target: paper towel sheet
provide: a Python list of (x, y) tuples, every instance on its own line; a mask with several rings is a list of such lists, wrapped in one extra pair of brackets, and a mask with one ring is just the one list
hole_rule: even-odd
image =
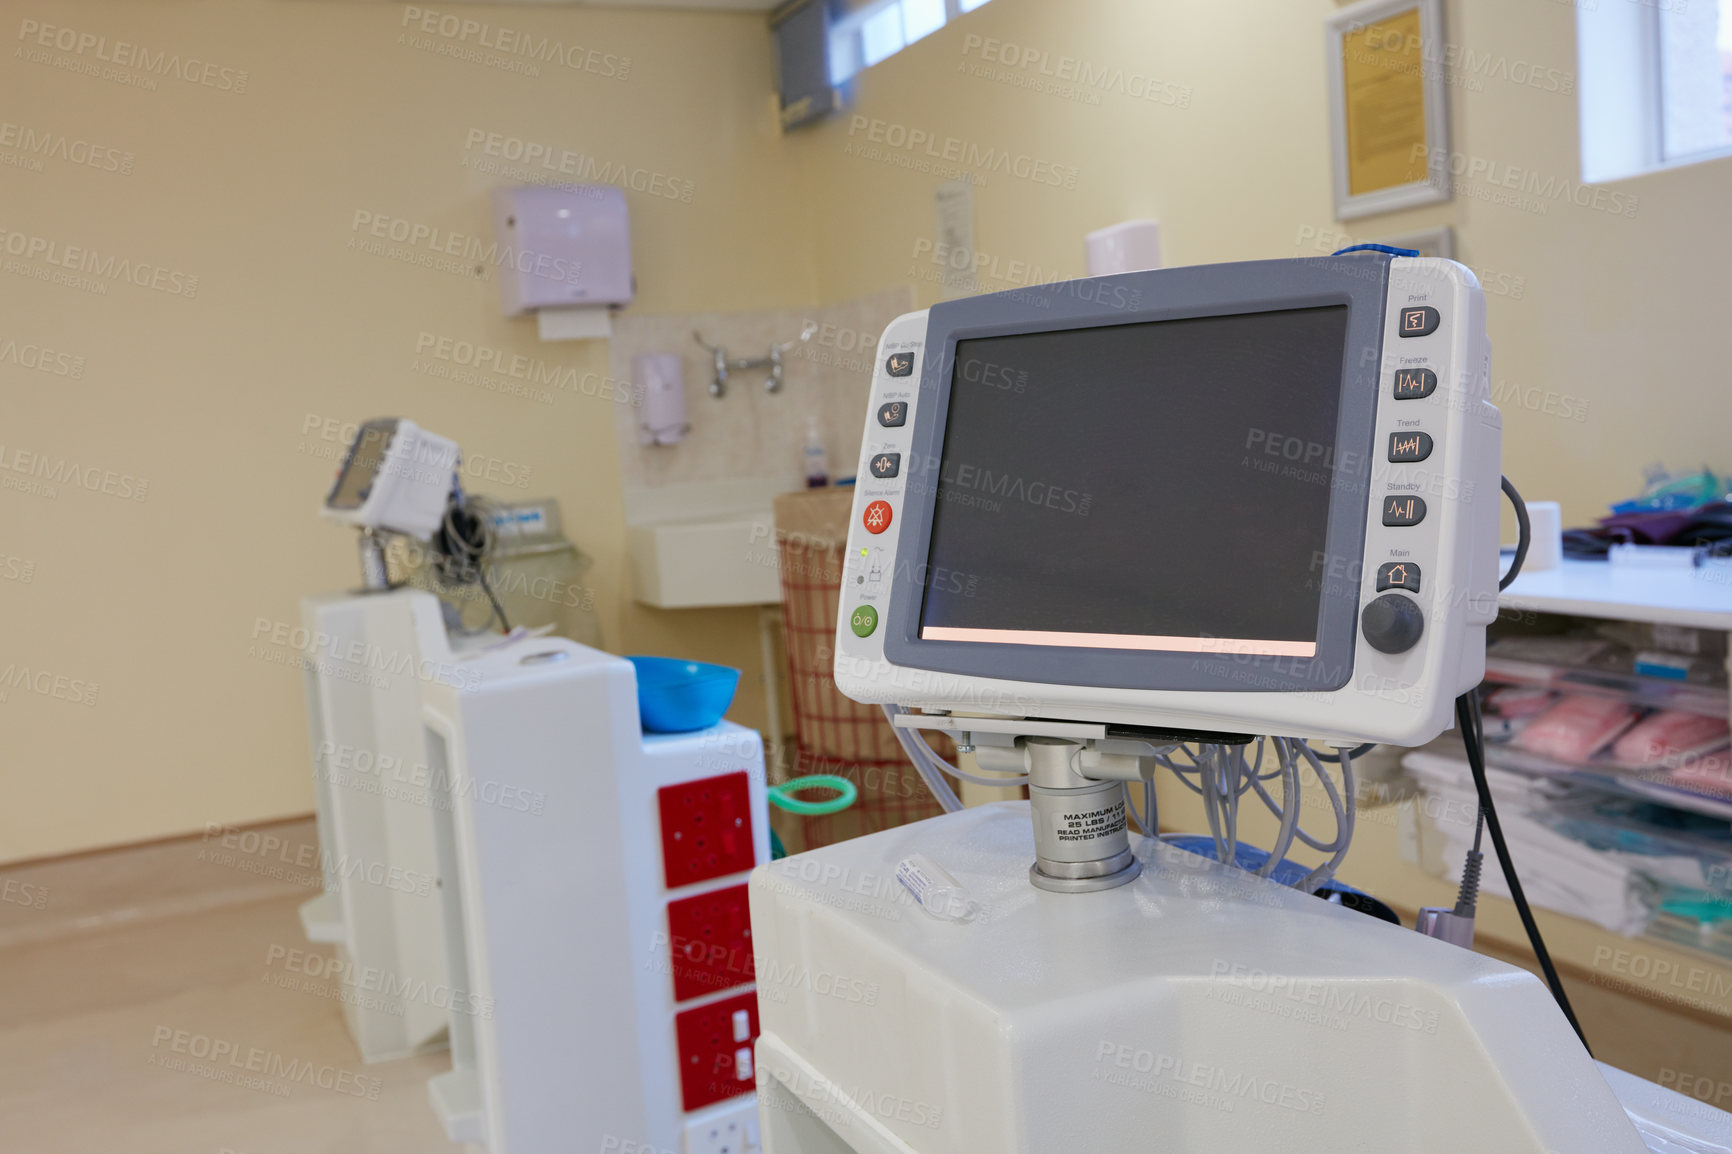
[(611, 336), (610, 308), (604, 306), (572, 306), (574, 307), (542, 308), (536, 311), (540, 339), (545, 341), (560, 340), (600, 339)]

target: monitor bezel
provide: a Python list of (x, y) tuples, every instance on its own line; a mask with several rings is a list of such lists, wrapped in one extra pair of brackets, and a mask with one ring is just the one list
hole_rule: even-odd
[(933, 640), (920, 637), (934, 516), (957, 344), (965, 340), (1159, 321), (1346, 305), (1348, 312), (1336, 436), (1337, 461), (1359, 461), (1359, 467), (1335, 470), (1323, 555), (1360, 562), (1364, 551), (1387, 294), (1388, 257), (1371, 257), (1250, 262), (1141, 272), (1057, 283), (937, 304), (929, 310), (917, 404), (913, 407), (909, 473), (902, 502), (883, 653), (896, 666), (1003, 681), (1162, 691), (1328, 692), (1347, 684), (1352, 675), (1358, 633), (1359, 581), (1330, 578), (1333, 565), (1320, 568), (1318, 647), (1310, 658), (1168, 651), (1102, 649), (998, 642)]

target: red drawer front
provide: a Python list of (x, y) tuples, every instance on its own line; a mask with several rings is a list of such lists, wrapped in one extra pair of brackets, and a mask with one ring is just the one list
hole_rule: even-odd
[(675, 1000), (681, 1002), (754, 982), (755, 974), (749, 916), (748, 885), (742, 884), (670, 902), (667, 909), (671, 972)]
[(755, 864), (748, 775), (741, 771), (660, 788), (658, 792), (666, 885), (670, 889), (750, 870)]
[(755, 1090), (753, 1045), (759, 1032), (756, 994), (749, 992), (676, 1014), (675, 1023), (680, 1066), (683, 1109), (688, 1112)]

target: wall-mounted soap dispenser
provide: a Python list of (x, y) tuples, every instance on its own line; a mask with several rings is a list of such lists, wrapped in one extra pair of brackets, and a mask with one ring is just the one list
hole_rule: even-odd
[(638, 428), (640, 445), (676, 445), (690, 429), (686, 414), (682, 358), (676, 354), (643, 354), (634, 358), (634, 375), (643, 399)]

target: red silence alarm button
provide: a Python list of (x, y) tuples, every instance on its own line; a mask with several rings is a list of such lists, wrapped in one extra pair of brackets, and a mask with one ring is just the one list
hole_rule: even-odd
[(890, 525), (893, 518), (892, 508), (888, 502), (880, 500), (869, 503), (864, 512), (863, 522), (868, 531), (874, 534), (883, 533)]

